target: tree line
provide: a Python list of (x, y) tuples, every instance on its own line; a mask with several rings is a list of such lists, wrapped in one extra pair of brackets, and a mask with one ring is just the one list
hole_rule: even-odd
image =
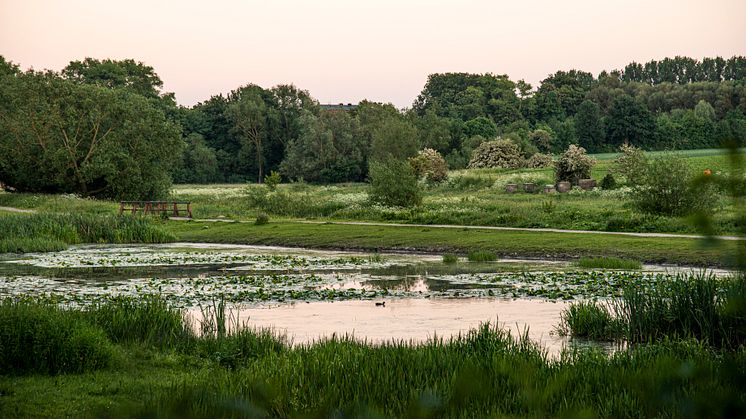
[(543, 79), (537, 89), (522, 80), (514, 81), (504, 75), (456, 73), (432, 74), (409, 110), (398, 110), (392, 105), (363, 101), (351, 111), (326, 111), (308, 92), (292, 85), (280, 85), (267, 89), (250, 83), (190, 107), (177, 106), (173, 94), (162, 91), (163, 83), (152, 67), (133, 60), (75, 60), (59, 72), (23, 70), (0, 56), (0, 182), (18, 190), (49, 192), (73, 192), (85, 195), (119, 198), (150, 198), (166, 195), (171, 182), (194, 183), (260, 181), (273, 170), (281, 173), (284, 179), (323, 183), (366, 180), (370, 163), (390, 158), (407, 159), (426, 147), (440, 152), (452, 168), (465, 168), (474, 150), (483, 142), (499, 137), (515, 142), (526, 157), (536, 153), (557, 153), (576, 143), (591, 152), (615, 151), (624, 143), (648, 150), (710, 148), (727, 141), (746, 141), (746, 58), (668, 58), (643, 64), (632, 63), (621, 69), (595, 75), (578, 70), (558, 71)]

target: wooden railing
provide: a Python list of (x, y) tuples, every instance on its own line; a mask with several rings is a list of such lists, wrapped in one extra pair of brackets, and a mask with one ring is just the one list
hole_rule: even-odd
[(176, 217), (185, 216), (192, 219), (191, 202), (181, 201), (120, 201), (119, 215), (125, 212), (129, 212), (133, 214), (142, 213), (146, 215), (159, 215), (164, 213), (169, 216)]

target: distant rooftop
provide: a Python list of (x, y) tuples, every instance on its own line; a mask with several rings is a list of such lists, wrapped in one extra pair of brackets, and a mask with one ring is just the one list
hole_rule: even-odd
[(354, 105), (350, 103), (347, 104), (341, 103), (337, 104), (321, 104), (320, 106), (322, 110), (331, 111), (351, 111), (357, 108), (358, 105)]

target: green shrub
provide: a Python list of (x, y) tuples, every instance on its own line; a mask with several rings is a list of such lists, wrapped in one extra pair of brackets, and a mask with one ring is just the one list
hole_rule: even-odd
[(369, 195), (372, 202), (387, 206), (410, 207), (421, 204), (422, 196), (417, 177), (409, 163), (389, 157), (379, 161), (374, 161), (370, 163), (369, 175), (370, 185), (370, 190)]
[(448, 166), (441, 154), (437, 151), (432, 149), (427, 148), (422, 150), (415, 156), (408, 159), (409, 162), (418, 178), (426, 180), (430, 182), (437, 183), (441, 182), (447, 179), (448, 175)]
[(255, 222), (253, 223), (256, 225), (264, 225), (269, 223), (269, 216), (265, 213), (259, 213), (256, 218)]
[(628, 184), (634, 185), (644, 180), (647, 163), (647, 158), (644, 152), (639, 148), (627, 144), (620, 146), (621, 155), (614, 160), (614, 170), (625, 178)]
[(497, 259), (497, 255), (493, 252), (485, 251), (473, 251), (468, 254), (468, 260), (472, 262), (481, 262), (494, 261)]
[(506, 139), (500, 139), (481, 143), (473, 152), (467, 168), (496, 168), (513, 169), (523, 167), (525, 162), (518, 145), (513, 141)]
[(693, 174), (686, 161), (675, 155), (661, 155), (648, 160), (644, 164), (638, 183), (633, 186), (631, 194), (632, 201), (639, 210), (645, 213), (663, 215), (678, 216), (701, 210), (710, 212), (716, 200), (715, 189), (710, 184), (693, 185)]
[(264, 183), (267, 188), (271, 191), (275, 191), (277, 187), (281, 182), (281, 174), (273, 170), (269, 173), (271, 174), (265, 176), (264, 179)]
[(590, 178), (591, 170), (595, 163), (595, 160), (587, 155), (585, 148), (571, 144), (555, 163), (555, 177), (557, 182), (563, 181), (567, 181), (574, 185), (578, 184), (580, 179), (585, 179)]
[(616, 188), (617, 184), (616, 180), (612, 174), (610, 173), (609, 173), (605, 175), (600, 184), (600, 187), (604, 190), (612, 190)]
[(0, 374), (16, 374), (35, 373), (40, 374), (75, 373), (107, 367), (113, 358), (114, 348), (102, 330), (81, 318), (79, 312), (65, 310), (50, 304), (20, 300), (5, 299), (0, 304)]

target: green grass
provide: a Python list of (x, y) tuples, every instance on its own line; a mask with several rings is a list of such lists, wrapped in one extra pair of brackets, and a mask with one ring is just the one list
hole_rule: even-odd
[(114, 347), (102, 331), (80, 317), (80, 312), (62, 309), (55, 305), (24, 300), (18, 301), (6, 299), (0, 302), (0, 375), (33, 373), (40, 374), (54, 374), (68, 372), (79, 372), (107, 367), (114, 356)]
[(211, 223), (171, 221), (163, 224), (164, 229), (174, 235), (179, 241), (242, 244), (341, 249), (356, 249), (368, 251), (385, 250), (415, 250), (436, 253), (454, 253), (467, 254), (472, 251), (491, 252), (501, 257), (536, 257), (541, 258), (614, 257), (653, 263), (676, 263), (700, 266), (714, 266), (729, 263), (725, 258), (736, 250), (734, 241), (719, 241), (706, 246), (703, 240), (683, 238), (649, 238), (613, 235), (572, 233), (556, 233), (521, 231), (502, 231), (473, 229), (423, 228), (409, 227), (324, 224), (313, 224), (284, 221), (279, 221), (263, 226), (255, 226), (249, 223)]
[(638, 270), (642, 268), (641, 262), (634, 260), (609, 257), (600, 257), (592, 258), (586, 257), (578, 260), (575, 264), (577, 266), (586, 269), (603, 269), (626, 270)]
[(148, 219), (140, 217), (107, 215), (59, 213), (37, 213), (35, 214), (15, 214), (0, 216), (0, 231), (4, 232), (0, 239), (0, 253), (18, 253), (63, 250), (67, 245), (83, 243), (159, 243), (173, 241), (174, 236), (155, 225)]

